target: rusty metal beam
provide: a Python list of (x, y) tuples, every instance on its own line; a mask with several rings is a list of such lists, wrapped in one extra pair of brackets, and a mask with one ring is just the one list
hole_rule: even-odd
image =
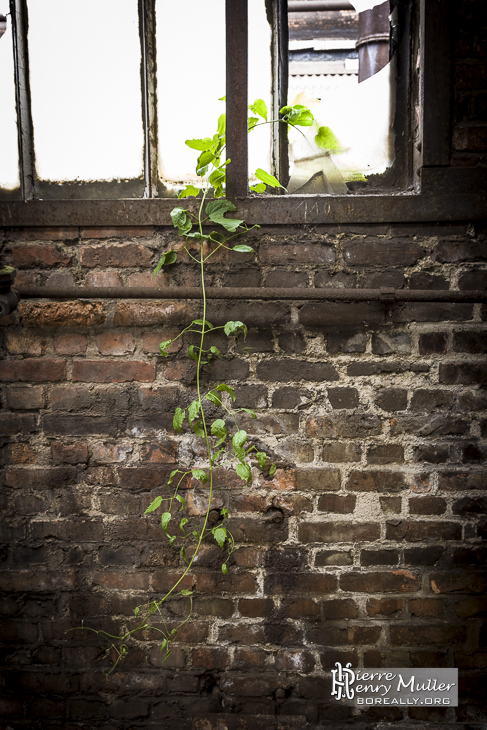
[[(442, 177), (443, 194), (437, 195), (433, 185), (423, 194), (323, 196), (292, 195), (252, 197), (239, 201), (238, 216), (250, 224), (273, 225), (377, 223), (459, 221), (487, 218), (487, 197), (483, 191), (485, 186), (480, 179), (472, 180), (467, 170), (452, 169), (443, 170)], [(125, 199), (117, 201), (108, 200), (0, 201), (0, 225), (9, 227), (26, 226), (44, 227), (67, 226), (172, 226), (170, 212), (178, 204), (175, 198), (157, 200)], [(197, 202), (188, 200), (184, 202), (187, 209), (196, 212)], [(429, 179), (435, 174), (435, 169), (429, 171)]]
[(226, 145), (226, 158), (232, 160), (227, 169), (227, 176), (226, 195), (231, 199), (245, 197), (248, 191), (248, 82), (248, 0), (226, 0)]
[[(206, 298), (229, 300), (267, 300), (374, 301), (390, 304), (397, 302), (487, 302), (487, 291), (469, 290), (465, 291), (451, 290), (371, 289), (310, 289), (304, 288), (210, 287), (206, 289)], [(202, 299), (202, 289), (194, 287), (165, 287), (161, 288), (123, 287), (46, 287), (25, 286), (14, 288), (20, 298), (63, 299)]]

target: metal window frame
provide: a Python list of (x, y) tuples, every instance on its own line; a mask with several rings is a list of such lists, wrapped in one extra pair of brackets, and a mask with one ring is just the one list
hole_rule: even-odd
[[(287, 195), (250, 197), (247, 186), (248, 152), (247, 138), (248, 0), (226, 0), (227, 56), (227, 150), (232, 162), (227, 171), (228, 197), (238, 202), (238, 214), (249, 223), (278, 225), (301, 224), (377, 223), (465, 220), (485, 217), (487, 213), (486, 199), (487, 183), (484, 169), (449, 167), (451, 131), (450, 113), (451, 75), (451, 0), (419, 0), (419, 47), (421, 51), (421, 71), (419, 89), (420, 111), (420, 149), (412, 150), (407, 166), (419, 168), (419, 188), (407, 192), (336, 196)], [(176, 199), (149, 197), (157, 195), (157, 141), (155, 137), (155, 81), (149, 81), (154, 74), (143, 72), (144, 123), (146, 132), (145, 177), (145, 198), (56, 200), (12, 200), (0, 202), (0, 224), (7, 226), (118, 226), (171, 225), (170, 213)], [(32, 143), (32, 125), (25, 91), (28, 78), (25, 38), (25, 0), (11, 0), (21, 40), (16, 47), (25, 76), (16, 80), (22, 113), (19, 136), (28, 148)], [(154, 0), (138, 0), (145, 22), (141, 37), (143, 58), (149, 71), (155, 67), (154, 32)], [(276, 38), (272, 49), (275, 72), (282, 80), (285, 74), (280, 47), (283, 38)], [(33, 194), (32, 169), (27, 165), (23, 175), (23, 189), (26, 198)], [(283, 141), (275, 136), (273, 155), (277, 166), (282, 159)], [(277, 17), (284, 12), (284, 0), (274, 0), (272, 8)], [(401, 69), (409, 87), (410, 66)], [(198, 202), (187, 199), (188, 207), (196, 208)], [(33, 147), (29, 158), (33, 167)]]

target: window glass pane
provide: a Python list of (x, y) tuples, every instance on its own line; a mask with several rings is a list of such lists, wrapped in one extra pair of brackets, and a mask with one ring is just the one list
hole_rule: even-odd
[(313, 127), (300, 127), (301, 132), (290, 129), (290, 192), (346, 194), (350, 189), (359, 189), (374, 181), (373, 176), (385, 172), (394, 160), (394, 133), (395, 60), (389, 61), (391, 42), (391, 14), (389, 0), (377, 3), (372, 0), (350, 0), (355, 9), (306, 11), (306, 0), (302, 1), (300, 9), (289, 12), (289, 104), (301, 103), (309, 106), (315, 118)]
[[(265, 101), (268, 112), (268, 119), (271, 120), (271, 28), (267, 20), (264, 0), (249, 0), (249, 92), (249, 103), (252, 104), (257, 98)], [(270, 173), (271, 125), (263, 125), (253, 129), (249, 135), (249, 172), (251, 176), (257, 168), (262, 168)], [(253, 182), (257, 182), (256, 178)]]
[(39, 179), (55, 181), (130, 179), (140, 177), (143, 171), (143, 139), (140, 72), (141, 55), (136, 0), (84, 0), (80, 2), (61, 0), (28, 0), (30, 77), (36, 166)]
[[(1, 101), (0, 108), (0, 137), (2, 148), (0, 156), (0, 188), (13, 189), (19, 187), (17, 122), (15, 100), (15, 90), (11, 17), (9, 16), (7, 20), (5, 33), (0, 37), (0, 97)], [(8, 9), (8, 2), (0, 2), (0, 14), (6, 16)]]
[(218, 117), (225, 111), (225, 103), (218, 100), (225, 95), (225, 0), (180, 0), (176, 3), (165, 0), (156, 0), (157, 90), (158, 141), (160, 175), (169, 188), (180, 187), (182, 183), (196, 180), (195, 168), (198, 153), (184, 144), (187, 139), (211, 137), (216, 133)]

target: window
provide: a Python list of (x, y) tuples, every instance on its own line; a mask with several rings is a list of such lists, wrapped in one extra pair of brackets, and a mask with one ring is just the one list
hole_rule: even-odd
[[(196, 89), (208, 90), (212, 96), (220, 92), (226, 55), (227, 155), (233, 160), (228, 170), (227, 197), (241, 198), (242, 214), (248, 222), (284, 224), (448, 219), (472, 214), (472, 196), (465, 206), (459, 193), (469, 171), (449, 168), (450, 125), (450, 90), (448, 1), (395, 0), (389, 5), (402, 32), (394, 41), (397, 45), (398, 80), (394, 136), (394, 178), (381, 188), (346, 183), (347, 190), (311, 190), (304, 196), (298, 184), (294, 194), (256, 197), (248, 195), (249, 142), (247, 132), (248, 67), (255, 62), (263, 79), (272, 77), (273, 98), (270, 102), (274, 118), (287, 101), (288, 73), (296, 58), (288, 58), (288, 0), (181, 0), (177, 4), (168, 0), (88, 0), (82, 6), (91, 43), (77, 45), (71, 35), (60, 33), (55, 20), (66, 12), (64, 0), (10, 0), (7, 30), (0, 42), (1, 61), (0, 87), (7, 112), (2, 118), (2, 140), (9, 140), (0, 167), (0, 214), (3, 225), (82, 225), (89, 217), (90, 225), (167, 224), (180, 172), (171, 169), (170, 152), (180, 146), (175, 131), (187, 136), (177, 102), (190, 99), (194, 117), (201, 114)], [(212, 35), (212, 45), (189, 36), (168, 11), (172, 5), (184, 20), (198, 9), (211, 7), (212, 15), (197, 22)], [(273, 132), (270, 164), (283, 180), (288, 172), (288, 140), (280, 130)], [(273, 27), (270, 57), (263, 60), (248, 52), (248, 38), (267, 31), (264, 8)], [(289, 7), (306, 1), (310, 6), (359, 5), (328, 0), (289, 0)], [(72, 57), (87, 74), (66, 75), (60, 67)], [(74, 142), (80, 153), (77, 161), (69, 171), (64, 149)], [(95, 88), (102, 88), (101, 103), (94, 102)], [(41, 75), (49, 88), (44, 93), (38, 85)], [(122, 119), (130, 132), (120, 134)], [(438, 209), (437, 191), (445, 191)], [(5, 0), (0, 0), (0, 12), (6, 14)], [(111, 151), (104, 161), (98, 150)], [(40, 53), (41, 44), (55, 52)], [(183, 70), (181, 58), (191, 59)], [(13, 45), (14, 61), (7, 59)], [(48, 152), (55, 142), (56, 154)]]

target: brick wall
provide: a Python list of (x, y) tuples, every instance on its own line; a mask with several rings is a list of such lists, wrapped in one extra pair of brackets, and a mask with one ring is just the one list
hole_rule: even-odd
[[(208, 380), (234, 384), (239, 404), (257, 409), (258, 421), (244, 420), (244, 427), (274, 455), (279, 469), (272, 482), (257, 476), (249, 489), (233, 474), (218, 473), (215, 505), (229, 507), (234, 538), (241, 544), (226, 578), (220, 574), (215, 548), (208, 546), (187, 581), (197, 592), (194, 621), (183, 631), (168, 662), (161, 667), (156, 634), (142, 636), (108, 684), (102, 678), (102, 654), (96, 640), (66, 630), (84, 623), (108, 630), (130, 625), (134, 607), (162, 592), (181, 566), (163, 538), (156, 515), (141, 516), (175, 465), (200, 455), (190, 436), (172, 431), (172, 409), (192, 398), (194, 371), (177, 347), (166, 362), (158, 354), (158, 344), (197, 314), (200, 304), (177, 301), (63, 301), (25, 300), (3, 324), (5, 358), (0, 364), (4, 477), (2, 537), (5, 542), (2, 642), (7, 669), (1, 705), (5, 728), (187, 728), (191, 717), (207, 712), (284, 715), (322, 725), (367, 721), (465, 723), (481, 722), (484, 687), (479, 675), (486, 662), (485, 600), (485, 443), (487, 398), (479, 389), (487, 377), (484, 307), (471, 304), (379, 304), (282, 302), (210, 303), (210, 321), (243, 318), (250, 327), (248, 357), (239, 344), (218, 342), (224, 357), (208, 370)], [(484, 288), (487, 280), (484, 228), (463, 224), (265, 228), (248, 238), (257, 251), (209, 265), (209, 280), (215, 285)], [(148, 286), (162, 245), (179, 242), (170, 229), (29, 229), (4, 231), (6, 260), (18, 268), (18, 283)], [(356, 716), (352, 710), (329, 703), (330, 670), (336, 661), (367, 667), (460, 667), (460, 709), (369, 710)], [(191, 267), (184, 260), (154, 283), (195, 285)], [(201, 511), (201, 496), (195, 483), (185, 485), (190, 515)]]

